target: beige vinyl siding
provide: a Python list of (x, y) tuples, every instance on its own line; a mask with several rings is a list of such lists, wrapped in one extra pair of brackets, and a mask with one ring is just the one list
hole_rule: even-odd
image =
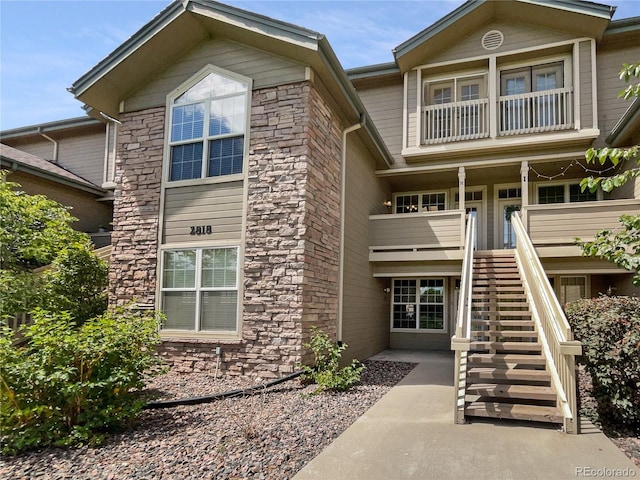
[[(242, 227), (243, 197), (243, 185), (242, 181), (227, 183), (182, 187), (169, 188), (165, 190), (163, 243), (182, 243), (197, 240), (224, 241), (237, 242), (241, 239)], [(192, 236), (190, 226), (205, 226), (212, 225), (212, 234)]]
[(72, 223), (72, 227), (77, 230), (88, 233), (95, 233), (101, 228), (108, 229), (113, 217), (111, 202), (98, 202), (96, 196), (86, 192), (23, 172), (18, 171), (9, 173), (8, 180), (20, 184), (22, 190), (29, 194), (41, 194), (61, 204), (71, 208), (70, 214), (79, 220)]
[(58, 163), (65, 168), (101, 187), (103, 181), (104, 173), (105, 141), (105, 127), (102, 127), (102, 131), (94, 134), (70, 137), (61, 139), (59, 143), (59, 159)]
[(583, 203), (532, 206), (527, 209), (527, 223), (530, 236), (534, 245), (545, 245), (562, 244), (573, 245), (575, 238), (592, 239), (596, 231), (603, 229), (614, 229), (619, 225), (618, 218), (623, 214), (637, 214), (640, 209), (640, 202), (632, 200), (619, 200), (598, 202), (595, 206), (593, 202)]
[(403, 85), (400, 84), (373, 89), (358, 91), (359, 95), (383, 140), (396, 162), (402, 161), (401, 153), (402, 149), (402, 129), (403, 121), (402, 117), (403, 113), (402, 105), (403, 99)]
[(417, 71), (412, 71), (408, 73), (408, 80), (407, 103), (406, 107), (407, 109), (407, 143), (404, 147), (412, 147), (416, 145), (417, 119), (417, 112), (416, 110), (417, 100), (420, 93), (417, 88)]
[(461, 247), (463, 243), (462, 229), (463, 211), (451, 210), (442, 212), (388, 215), (372, 217), (370, 221), (370, 245), (374, 248), (398, 247), (403, 248), (434, 248)]
[(346, 175), (344, 275), (343, 306), (343, 340), (349, 347), (345, 352), (347, 359), (357, 358), (364, 359), (389, 347), (389, 299), (383, 289), (389, 285), (387, 281), (373, 278), (373, 266), (368, 260), (369, 214), (383, 213), (386, 209), (382, 203), (390, 197), (390, 192), (374, 174), (375, 165), (354, 132), (347, 136), (348, 156)]
[[(64, 168), (101, 187), (103, 181), (105, 144), (105, 126), (99, 126), (88, 132), (86, 130), (82, 133), (49, 132), (45, 133), (58, 142), (58, 156), (57, 163)], [(8, 140), (3, 142), (13, 147), (31, 154), (52, 161), (54, 154), (54, 143), (41, 137), (29, 136), (29, 137), (12, 141)]]
[(179, 86), (204, 67), (209, 64), (240, 74), (253, 79), (253, 88), (258, 89), (281, 84), (294, 83), (305, 79), (305, 70), (304, 66), (276, 56), (232, 42), (219, 40), (211, 40), (204, 42), (157, 76), (152, 81), (125, 101), (125, 111), (135, 111), (147, 108), (166, 105), (166, 95)]
[(580, 98), (580, 112), (581, 128), (594, 128), (593, 115), (593, 94), (592, 71), (591, 41), (579, 42), (579, 54)]
[(618, 94), (626, 85), (624, 81), (619, 79), (619, 72), (623, 63), (635, 62), (640, 56), (640, 45), (619, 50), (609, 50), (599, 51), (596, 58), (598, 77), (597, 91), (598, 97), (598, 108), (600, 136), (594, 143), (594, 147), (600, 147), (605, 146), (605, 139), (630, 105), (630, 101), (618, 98)]
[[(492, 54), (502, 54), (509, 51), (534, 47), (573, 39), (566, 33), (529, 25), (500, 22), (490, 22), (471, 34), (440, 54), (427, 59), (424, 63), (436, 63)], [(485, 50), (481, 44), (482, 37), (490, 30), (500, 30), (504, 36), (503, 46), (491, 51)]]

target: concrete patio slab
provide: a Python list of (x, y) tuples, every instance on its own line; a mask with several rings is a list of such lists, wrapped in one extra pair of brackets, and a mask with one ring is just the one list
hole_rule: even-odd
[(478, 421), (465, 425), (453, 425), (453, 355), (448, 352), (401, 352), (387, 351), (373, 358), (379, 360), (418, 361), (417, 367), (295, 476), (295, 480), (321, 479), (326, 480), (450, 479), (497, 480), (501, 479), (534, 480), (589, 478), (640, 478), (640, 470), (600, 431), (586, 423), (581, 435), (566, 435), (555, 426), (503, 421)]

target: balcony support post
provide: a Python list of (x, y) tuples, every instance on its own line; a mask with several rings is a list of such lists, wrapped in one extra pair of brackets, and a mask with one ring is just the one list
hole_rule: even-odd
[[(458, 177), (459, 197), (458, 208), (464, 212), (466, 211), (465, 200), (466, 202), (466, 173), (464, 167), (459, 167), (458, 172)], [(461, 223), (461, 238), (462, 244), (461, 248), (464, 248), (465, 230), (465, 220), (466, 216), (463, 214), (463, 219)]]
[(529, 204), (529, 189), (528, 178), (529, 168), (528, 161), (524, 160), (526, 161), (522, 161), (520, 173), (521, 173), (521, 215), (524, 227), (528, 229), (528, 224), (526, 216), (527, 212), (526, 208)]
[(489, 58), (488, 88), (489, 106), (489, 136), (493, 139), (497, 138), (498, 134), (498, 100), (499, 82), (497, 78), (497, 64), (495, 55), (491, 55)]

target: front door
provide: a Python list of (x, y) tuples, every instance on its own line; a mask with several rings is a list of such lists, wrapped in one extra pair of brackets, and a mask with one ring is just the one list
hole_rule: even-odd
[(515, 212), (519, 212), (521, 208), (521, 189), (518, 187), (511, 188), (497, 188), (496, 215), (495, 219), (496, 227), (495, 249), (510, 249), (515, 248), (516, 244), (515, 232), (511, 223), (511, 215)]

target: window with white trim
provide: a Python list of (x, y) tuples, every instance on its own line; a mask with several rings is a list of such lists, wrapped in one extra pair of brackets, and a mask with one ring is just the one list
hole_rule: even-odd
[(392, 319), (392, 329), (427, 331), (445, 331), (446, 327), (445, 320), (445, 285), (444, 278), (422, 278), (420, 279), (394, 279), (393, 284)]
[(237, 328), (238, 304), (238, 247), (200, 248), (164, 250), (162, 268), (161, 307), (166, 317), (163, 329), (170, 330), (185, 330), (197, 332), (235, 332)]
[(242, 173), (244, 158), (244, 146), (250, 87), (249, 82), (211, 71), (196, 83), (172, 98), (171, 103), (169, 142), (169, 181), (177, 181), (229, 175)]
[(568, 303), (581, 299), (586, 298), (587, 280), (586, 276), (560, 276), (559, 295), (561, 305), (565, 305)]
[(395, 213), (400, 214), (408, 213), (429, 212), (446, 210), (446, 192), (424, 192), (422, 193), (401, 194), (395, 195)]
[(588, 189), (583, 192), (579, 184), (559, 183), (561, 184), (542, 185), (538, 185), (537, 189), (538, 195), (538, 204), (577, 203), (575, 202), (598, 201), (598, 196), (597, 192), (590, 192)]

